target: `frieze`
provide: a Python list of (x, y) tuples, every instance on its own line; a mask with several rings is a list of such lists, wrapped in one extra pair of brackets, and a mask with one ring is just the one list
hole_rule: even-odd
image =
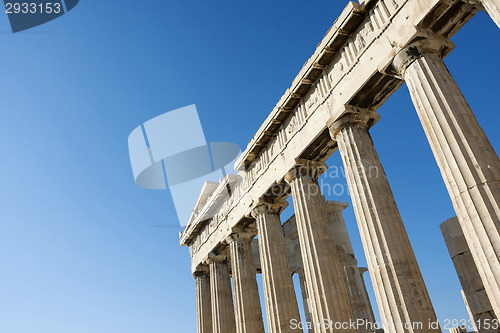
[(321, 105), (335, 87), (338, 82), (355, 66), (364, 50), (380, 35), (390, 22), (390, 20), (401, 6), (396, 0), (385, 0), (379, 2), (370, 12), (364, 22), (360, 27), (357, 32), (352, 35), (338, 52), (331, 65), (325, 69), (319, 79), (315, 82), (313, 82), (309, 91), (305, 96), (294, 95), (295, 98), (301, 97), (301, 101), (290, 114), (288, 118), (260, 153), (254, 160), (248, 169), (247, 176), (251, 178), (246, 182), (250, 186), (266, 168), (278, 154), (278, 151), (283, 149), (296, 132), (317, 107)]
[(384, 0), (378, 2), (370, 11), (356, 32), (351, 35), (340, 49), (336, 51), (330, 66), (315, 64), (314, 67), (322, 70), (320, 77), (314, 82), (306, 82), (312, 84), (308, 93), (304, 96), (293, 93), (293, 98), (300, 98), (300, 101), (294, 109), (290, 111), (288, 117), (275, 132), (266, 145), (259, 153), (245, 171), (240, 173), (241, 179), (233, 186), (231, 195), (216, 207), (217, 212), (194, 239), (191, 246), (194, 253), (203, 245), (218, 228), (229, 212), (249, 190), (261, 174), (265, 172), (270, 163), (280, 155), (288, 143), (306, 122), (309, 117), (321, 106), (325, 106), (325, 101), (338, 84), (356, 65), (364, 51), (383, 33), (390, 23), (391, 19), (408, 0)]

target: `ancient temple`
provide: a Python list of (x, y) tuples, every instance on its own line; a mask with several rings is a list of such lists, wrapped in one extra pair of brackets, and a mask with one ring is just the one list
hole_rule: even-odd
[[(239, 174), (229, 174), (218, 183), (211, 183), (203, 188), (190, 220), (180, 238), (181, 245), (189, 247), (196, 286), (198, 333), (263, 333), (265, 328), (255, 274), (262, 274), (268, 328), (271, 333), (295, 332), (290, 324), (299, 318), (299, 306), (292, 279), (293, 273), (299, 276), (304, 309), (308, 322), (316, 324), (308, 332), (373, 332), (370, 323), (375, 321), (362, 274), (369, 271), (382, 321), (396, 323), (420, 323), (435, 322), (437, 318), (395, 200), (369, 131), (381, 119), (377, 110), (405, 81), (458, 217), (442, 227), (473, 318), (480, 320), (500, 317), (500, 160), (443, 60), (455, 47), (449, 39), (480, 10), (485, 10), (500, 27), (500, 0), (366, 0), (359, 3), (349, 2), (250, 142), (234, 166)], [(340, 202), (326, 202), (318, 183), (318, 177), (328, 169), (324, 162), (335, 152), (341, 155), (368, 267), (358, 267), (342, 213), (347, 204)], [(387, 333), (441, 333), (440, 327), (414, 327), (402, 325), (386, 328)], [(291, 194), (295, 215), (283, 224), (280, 216)]]

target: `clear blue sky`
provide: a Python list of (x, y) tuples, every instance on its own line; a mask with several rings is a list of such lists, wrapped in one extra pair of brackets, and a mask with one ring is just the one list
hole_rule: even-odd
[[(178, 222), (168, 192), (143, 190), (134, 185), (127, 148), (127, 135), (141, 123), (165, 112), (193, 103), (197, 105), (207, 140), (235, 142), (244, 147), (295, 76), (340, 12), (347, 1), (282, 1), (183, 0), (179, 1), (106, 1), (86, 0), (59, 19), (24, 33), (11, 34), (6, 15), (0, 15), (1, 62), (0, 115), (1, 182), (0, 187), (0, 333), (150, 333), (195, 332), (195, 291), (187, 249), (178, 244)], [(401, 211), (439, 318), (466, 318), (466, 312), (459, 292), (460, 287), (439, 230), (439, 224), (454, 214), (449, 198), (408, 94), (405, 85), (379, 110), (383, 118), (371, 131)], [(495, 148), (500, 151), (498, 86), (500, 74), (500, 31), (484, 13), (480, 13), (453, 38), (457, 49), (445, 60)], [(365, 263), (351, 206), (345, 212), (360, 264)], [(340, 166), (340, 158), (336, 153), (327, 163)], [(345, 194), (336, 200), (350, 200)]]

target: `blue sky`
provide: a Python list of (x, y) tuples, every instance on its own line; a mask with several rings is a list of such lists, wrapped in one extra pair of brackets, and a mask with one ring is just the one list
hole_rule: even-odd
[[(0, 333), (134, 333), (195, 332), (195, 292), (187, 248), (180, 248), (178, 241), (178, 223), (173, 204), (167, 191), (146, 191), (134, 184), (128, 156), (127, 137), (134, 128), (159, 114), (191, 104), (196, 104), (207, 140), (234, 142), (244, 148), (345, 5), (346, 1), (259, 1), (197, 0), (140, 2), (84, 0), (68, 14), (37, 28), (16, 34), (10, 32), (6, 15), (0, 15), (0, 38), (2, 42), (2, 65), (0, 127), (1, 170), (0, 201)], [(371, 132), (393, 190), (439, 318), (443, 319), (466, 318), (459, 284), (439, 230), (439, 224), (455, 214), (405, 85), (379, 111), (383, 118)], [(484, 13), (479, 13), (453, 39), (457, 47), (445, 61), (495, 148), (500, 149), (498, 82), (500, 75), (500, 31)], [(353, 213), (351, 206), (344, 212), (360, 264), (365, 263)], [(327, 164), (341, 167), (340, 155), (334, 154)], [(350, 201), (346, 194), (332, 199)]]

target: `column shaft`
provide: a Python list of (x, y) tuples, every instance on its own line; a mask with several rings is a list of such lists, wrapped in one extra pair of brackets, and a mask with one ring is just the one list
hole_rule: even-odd
[(269, 204), (265, 203), (258, 206), (254, 209), (253, 214), (257, 221), (259, 250), (261, 264), (266, 310), (269, 333), (276, 333), (293, 332), (291, 325), (292, 321), (300, 322), (300, 316), (291, 273), (289, 261), (285, 246), (285, 241), (279, 214), (280, 209), (277, 204)]
[(500, 314), (500, 162), (496, 153), (476, 119), (472, 111), (439, 54), (431, 49), (432, 43), (425, 40), (419, 43), (408, 46), (418, 51), (411, 53), (406, 49), (400, 52), (395, 60), (395, 65), (399, 67), (408, 86), (412, 99), (444, 180), (468, 244), (489, 298), (497, 318)]
[[(396, 327), (389, 327), (386, 331), (393, 333), (414, 332), (424, 333), (440, 332), (440, 329), (431, 329), (427, 322), (437, 320), (435, 313), (406, 231), (384, 171), (368, 131), (368, 124), (379, 118), (375, 112), (346, 106), (346, 114), (330, 127), (331, 134), (337, 142), (345, 168), (346, 176), (368, 264), (382, 320), (388, 323), (393, 323)], [(422, 330), (400, 325), (414, 325), (414, 323), (423, 323)]]
[(496, 317), (493, 311), (485, 292), (484, 286), (480, 278), (478, 270), (473, 260), (468, 246), (457, 218), (454, 217), (441, 224), (441, 230), (461, 284), (463, 289), (463, 295), (473, 320), (476, 325), (478, 331), (482, 333), (495, 333), (499, 330), (491, 328), (493, 321)]
[[(303, 300), (303, 305), (305, 316), (306, 322), (313, 323), (310, 304), (309, 294), (306, 282), (305, 274), (304, 269), (304, 265), (302, 261), (302, 255), (298, 239), (294, 239), (295, 244), (294, 249), (295, 259), (297, 263), (298, 267), (298, 271), (297, 273), (299, 277), (301, 292)], [(314, 333), (314, 327), (312, 327), (307, 330), (308, 333)]]
[(211, 301), (210, 278), (206, 271), (194, 272), (196, 284), (196, 295), (197, 317), (197, 333), (212, 333), (212, 320)]
[[(291, 185), (292, 195), (294, 204), (297, 227), (308, 294), (310, 300), (309, 304), (314, 324), (327, 322), (349, 324), (353, 319), (352, 309), (351, 309), (345, 282), (341, 273), (341, 269), (329, 224), (325, 204), (317, 179), (319, 175), (318, 171), (325, 166), (312, 161), (299, 161), (298, 165), (287, 174), (286, 179)], [(348, 325), (346, 329), (336, 329), (334, 325), (318, 325), (314, 332), (355, 332)]]
[(240, 233), (229, 236), (228, 242), (230, 246), (232, 267), (232, 276), (235, 307), (236, 327), (236, 333), (264, 333), (262, 313), (256, 277), (256, 270), (251, 245), (254, 233)]
[(228, 262), (218, 257), (210, 259), (208, 261), (210, 268), (210, 278), (212, 309), (212, 315), (213, 333), (221, 333), (236, 332), (234, 308), (232, 294), (229, 271)]
[[(354, 318), (369, 323), (374, 323), (375, 319), (372, 308), (366, 288), (363, 277), (354, 254), (351, 242), (345, 221), (341, 212), (349, 205), (346, 202), (326, 201), (326, 207), (334, 242), (336, 246), (342, 270), (342, 272), (348, 291)], [(371, 332), (370, 326), (358, 327), (358, 333), (367, 332)]]

